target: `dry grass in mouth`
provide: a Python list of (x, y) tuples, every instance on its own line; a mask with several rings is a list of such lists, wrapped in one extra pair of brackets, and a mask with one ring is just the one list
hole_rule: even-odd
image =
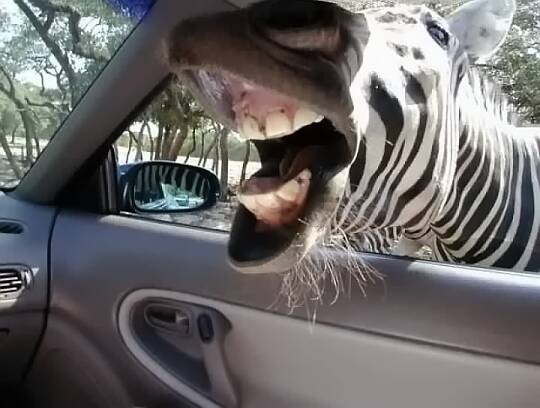
[(358, 249), (349, 238), (342, 225), (336, 225), (339, 217), (335, 217), (329, 232), (320, 239), (313, 249), (297, 263), (293, 269), (283, 274), (279, 293), (272, 307), (276, 307), (283, 304), (287, 307), (290, 314), (299, 307), (304, 307), (306, 311), (306, 316), (311, 325), (315, 323), (317, 315), (317, 308), (322, 305), (327, 298), (326, 293), (331, 292), (329, 304), (334, 304), (342, 294), (350, 298), (353, 285), (357, 285), (365, 297), (369, 285), (384, 281), (384, 276), (371, 265), (358, 253)]

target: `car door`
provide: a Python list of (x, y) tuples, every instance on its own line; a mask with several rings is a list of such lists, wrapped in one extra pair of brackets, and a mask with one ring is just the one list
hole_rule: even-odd
[[(21, 280), (29, 272), (33, 283), (7, 301), (0, 301), (0, 374), (10, 377), (10, 384), (23, 384), (29, 405), (44, 407), (360, 407), (535, 407), (539, 399), (540, 329), (536, 323), (540, 302), (540, 282), (536, 276), (373, 254), (355, 254), (383, 275), (363, 288), (353, 283), (336, 301), (332, 292), (325, 293), (322, 301), (292, 310), (281, 296), (281, 275), (243, 275), (232, 269), (227, 260), (227, 231), (234, 204), (226, 203), (197, 213), (156, 216), (121, 210), (117, 167), (131, 157), (126, 152), (133, 129), (140, 128), (152, 105), (178, 84), (168, 73), (157, 50), (173, 25), (184, 17), (230, 9), (233, 4), (219, 0), (191, 2), (160, 1), (154, 4), (59, 128), (54, 137), (17, 187), (0, 198), (0, 213), (12, 230), (21, 225), (21, 233), (0, 233), (2, 268), (20, 270)], [(1, 337), (6, 330), (10, 333), (6, 344)], [(138, 161), (147, 153), (143, 143)]]

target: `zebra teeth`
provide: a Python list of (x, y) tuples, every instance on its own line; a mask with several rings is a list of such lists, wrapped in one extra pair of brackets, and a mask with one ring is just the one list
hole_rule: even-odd
[(238, 192), (238, 201), (260, 221), (272, 226), (279, 226), (295, 220), (306, 199), (312, 172), (308, 169), (305, 169), (294, 178), (280, 185), (274, 190), (260, 192), (259, 184), (265, 184), (264, 180), (259, 181), (256, 177), (249, 180), (249, 187)]
[(276, 138), (284, 136), (291, 133), (293, 129), (292, 128), (291, 123), (288, 117), (284, 112), (279, 111), (275, 111), (270, 113), (266, 116), (265, 125), (265, 132), (267, 138)]
[(320, 122), (324, 117), (313, 111), (306, 108), (299, 108), (296, 113), (293, 122), (293, 127), (295, 131), (301, 128), (310, 124)]
[(250, 140), (262, 140), (266, 139), (265, 135), (261, 130), (258, 122), (253, 116), (246, 115), (242, 121), (241, 126), (239, 130), (239, 134), (245, 139)]
[(282, 202), (275, 192), (266, 192), (258, 194), (240, 193), (238, 195), (238, 201), (260, 220), (269, 221), (277, 213), (278, 213), (283, 206)]
[(279, 197), (286, 201), (291, 201), (289, 202), (294, 202), (299, 193), (301, 188), (300, 183), (297, 179), (291, 179), (280, 187), (275, 194)]
[(301, 197), (306, 195), (309, 185), (311, 178), (311, 171), (306, 168), (300, 172), (297, 176), (280, 186), (276, 193), (280, 198), (286, 201), (291, 202), (296, 202)]
[[(323, 118), (323, 116), (309, 109), (301, 107), (296, 112), (292, 121), (283, 109), (273, 111), (267, 114), (265, 118), (259, 120), (251, 114), (245, 113), (240, 122), (238, 128), (238, 132), (243, 139), (250, 140), (263, 140), (280, 138), (290, 134), (310, 124), (320, 122)], [(264, 126), (260, 125), (264, 120)]]

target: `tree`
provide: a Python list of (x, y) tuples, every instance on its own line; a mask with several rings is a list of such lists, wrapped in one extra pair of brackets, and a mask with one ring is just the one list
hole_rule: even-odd
[(188, 163), (190, 156), (195, 152), (197, 144), (195, 143), (197, 143), (196, 138), (197, 140), (196, 133), (197, 128), (194, 126), (193, 125), (191, 134), (192, 134), (191, 140), (192, 140), (191, 146), (184, 158), (184, 163)]
[(202, 164), (200, 164), (204, 167), (206, 167), (206, 165), (211, 153), (215, 150), (217, 151), (217, 148), (216, 148), (219, 136), (218, 133), (214, 132), (212, 140), (209, 146), (204, 154)]
[(219, 139), (219, 148), (221, 159), (220, 176), (221, 188), (221, 192), (220, 199), (223, 201), (227, 201), (229, 196), (229, 186), (228, 181), (229, 169), (228, 142), (228, 138), (230, 131), (229, 129), (221, 126), (217, 126), (219, 130), (218, 129)]
[[(0, 65), (0, 73), (3, 77), (3, 81), (0, 81), (0, 92), (4, 94), (15, 106), (21, 118), (25, 130), (26, 150), (26, 165), (30, 167), (33, 157), (33, 148), (32, 144), (36, 136), (35, 122), (25, 102), (19, 96), (11, 74), (4, 68)], [(38, 145), (38, 151), (39, 149), (39, 143)]]
[[(4, 95), (20, 117), (21, 128), (24, 129), (25, 149), (24, 166), (29, 167), (42, 148), (38, 137), (48, 140), (83, 92), (107, 61), (112, 53), (123, 40), (134, 24), (99, 0), (82, 1), (13, 0), (18, 9), (0, 9), (0, 24), (4, 32), (0, 40), (0, 95)], [(7, 159), (14, 172), (21, 173), (14, 167), (18, 165), (11, 148), (9, 154), (3, 144)], [(29, 75), (41, 79), (40, 88), (24, 79)], [(17, 142), (17, 130), (14, 129), (11, 142), (12, 146)], [(47, 79), (54, 79), (55, 87), (46, 86)], [(89, 19), (96, 22), (89, 28)], [(10, 109), (6, 104), (2, 104), (3, 110)], [(4, 123), (0, 127), (5, 128)]]
[(242, 167), (240, 179), (240, 185), (246, 179), (247, 167), (247, 166), (249, 162), (251, 151), (251, 142), (246, 140), (245, 145), (245, 152)]
[(8, 144), (7, 136), (9, 132), (9, 126), (12, 121), (8, 118), (7, 118), (10, 114), (9, 110), (5, 110), (0, 113), (0, 144), (4, 152), (13, 172), (15, 177), (18, 179), (22, 178), (23, 173), (13, 154), (9, 142)]

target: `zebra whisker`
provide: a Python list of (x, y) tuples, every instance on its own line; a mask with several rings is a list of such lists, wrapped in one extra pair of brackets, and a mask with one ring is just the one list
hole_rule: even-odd
[(342, 293), (350, 299), (352, 295), (353, 284), (357, 286), (363, 296), (367, 296), (366, 287), (371, 284), (375, 284), (383, 281), (384, 276), (363, 258), (358, 252), (357, 245), (351, 241), (350, 236), (342, 229), (334, 225), (328, 234), (322, 237), (316, 244), (316, 250), (308, 252), (292, 269), (281, 276), (281, 285), (278, 297), (273, 305), (284, 303), (291, 314), (299, 307), (305, 307), (308, 319), (313, 324), (316, 318), (317, 307), (324, 304), (325, 295), (329, 290), (333, 290), (333, 294), (328, 303), (331, 305), (337, 302)]

